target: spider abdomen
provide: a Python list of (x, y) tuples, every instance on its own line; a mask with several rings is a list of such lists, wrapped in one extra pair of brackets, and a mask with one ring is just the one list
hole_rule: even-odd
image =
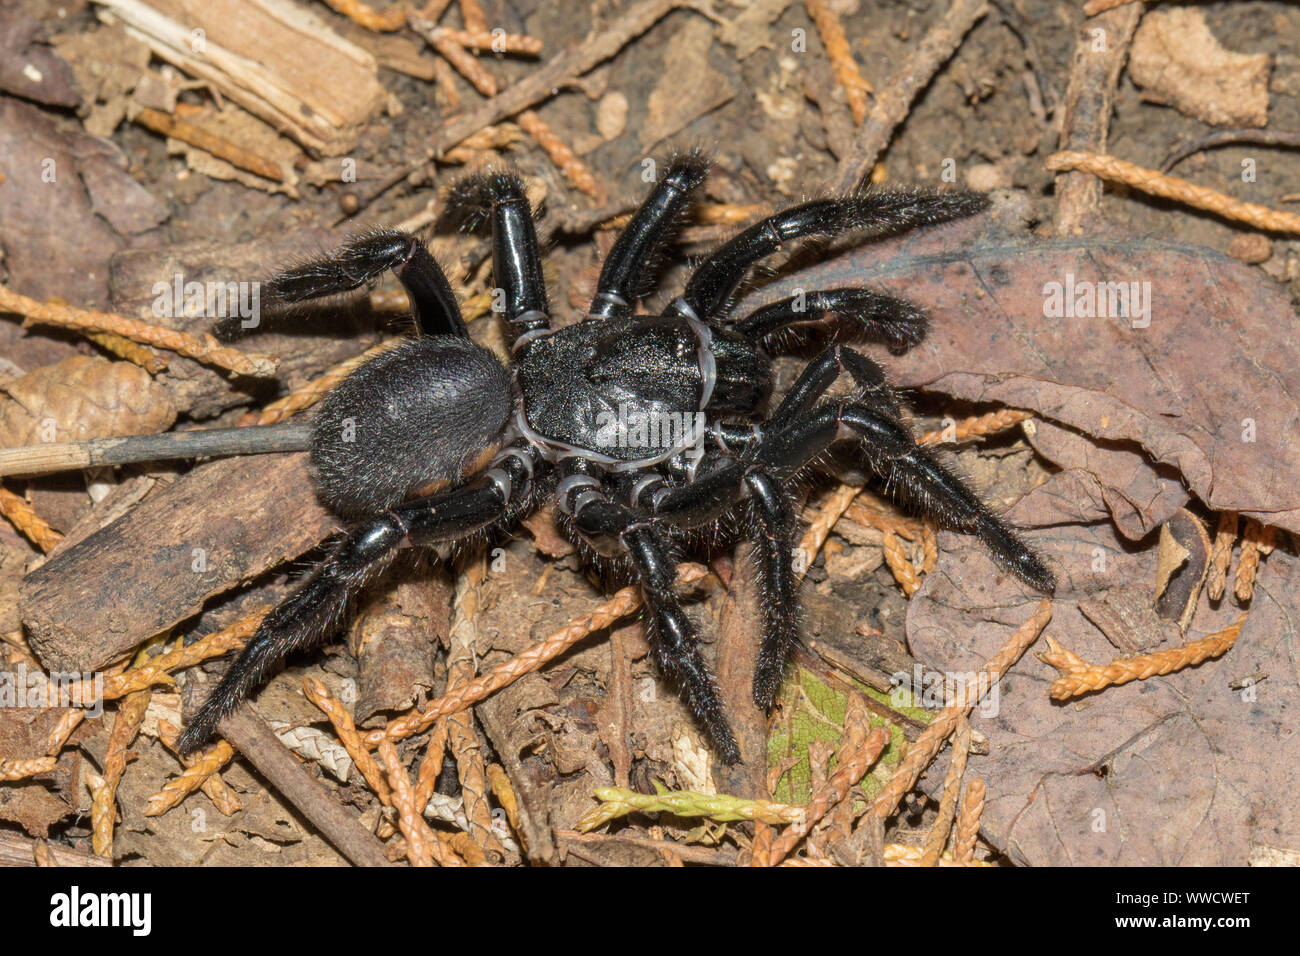
[(496, 446), (514, 408), (510, 375), (491, 352), (463, 338), (432, 336), (407, 341), (361, 366), (323, 400), (314, 422), (311, 455), (319, 498), (343, 517), (380, 512), (418, 493), (442, 487), (481, 468)]

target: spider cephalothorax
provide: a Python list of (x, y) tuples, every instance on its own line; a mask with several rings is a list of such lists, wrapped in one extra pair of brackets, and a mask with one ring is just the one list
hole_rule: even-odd
[[(757, 705), (770, 708), (800, 624), (793, 551), (799, 525), (786, 487), (836, 441), (851, 440), (868, 468), (944, 527), (977, 535), (1002, 565), (1035, 587), (1051, 591), (1054, 578), (1039, 558), (963, 484), (912, 439), (897, 398), (874, 361), (838, 343), (819, 353), (773, 410), (771, 362), (782, 329), (834, 316), (842, 337), (877, 339), (899, 352), (920, 341), (927, 325), (924, 313), (903, 300), (859, 287), (806, 292), (732, 321), (727, 308), (750, 267), (791, 240), (860, 230), (879, 235), (971, 215), (986, 205), (976, 194), (919, 191), (871, 192), (807, 202), (775, 214), (739, 234), (699, 263), (681, 294), (658, 316), (634, 314), (651, 260), (707, 172), (707, 162), (694, 152), (675, 158), (610, 251), (586, 320), (560, 329), (551, 322), (531, 210), (517, 176), (502, 174), (473, 175), (451, 188), (450, 202), (486, 215), (492, 223), (494, 271), (512, 350), (511, 368), (470, 340), (446, 278), (419, 240), (394, 230), (366, 233), (335, 255), (306, 263), (271, 280), (270, 297), (297, 302), (355, 288), (391, 267), (410, 294), (419, 336), (366, 363), (322, 402), (312, 430), (312, 469), (323, 501), (354, 524), (288, 599), (274, 609), (185, 729), (181, 746), (190, 751), (291, 651), (321, 641), (342, 618), (350, 598), (385, 567), (403, 542), (433, 546), (509, 525), (543, 500), (553, 497), (569, 529), (597, 554), (615, 558), (644, 591), (650, 645), (725, 762), (740, 759), (709, 669), (698, 652), (694, 627), (673, 592), (677, 549), (692, 536), (732, 516), (755, 542), (762, 596), (762, 647), (752, 690)], [(857, 389), (847, 398), (828, 398), (828, 389), (844, 373)]]

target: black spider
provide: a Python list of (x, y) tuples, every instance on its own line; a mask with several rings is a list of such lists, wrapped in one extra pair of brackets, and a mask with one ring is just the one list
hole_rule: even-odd
[[(868, 229), (877, 235), (972, 215), (987, 204), (973, 194), (894, 190), (810, 201), (773, 215), (739, 234), (701, 262), (678, 297), (658, 316), (632, 314), (654, 254), (708, 172), (708, 162), (695, 152), (675, 157), (615, 244), (601, 272), (587, 321), (557, 329), (551, 321), (532, 214), (518, 177), (506, 174), (473, 175), (451, 188), (450, 201), (490, 216), (496, 285), (513, 343), (511, 367), (469, 339), (448, 281), (420, 241), (399, 231), (379, 231), (354, 239), (339, 252), (276, 276), (263, 295), (295, 302), (354, 289), (391, 267), (410, 295), (420, 335), (363, 365), (324, 399), (313, 424), (312, 459), (320, 498), (353, 525), (291, 596), (274, 609), (187, 726), (179, 746), (189, 752), (291, 652), (320, 642), (343, 617), (350, 597), (383, 569), (403, 541), (429, 546), (509, 525), (543, 499), (553, 496), (570, 529), (597, 555), (617, 558), (644, 591), (650, 641), (661, 669), (672, 676), (724, 762), (740, 757), (709, 669), (698, 651), (694, 626), (673, 592), (677, 549), (732, 516), (756, 542), (764, 635), (752, 693), (759, 708), (770, 708), (800, 624), (793, 553), (798, 527), (787, 484), (836, 440), (854, 439), (871, 470), (946, 528), (977, 534), (1001, 564), (1037, 589), (1052, 590), (1053, 575), (1036, 555), (957, 478), (914, 442), (895, 395), (875, 362), (843, 345), (830, 345), (810, 363), (774, 410), (763, 416), (772, 389), (771, 344), (786, 327), (834, 314), (859, 337), (882, 340), (898, 352), (918, 343), (926, 330), (925, 314), (903, 300), (865, 289), (820, 291), (770, 304), (735, 322), (726, 316), (735, 291), (751, 266), (792, 240)], [(857, 386), (853, 398), (826, 399), (828, 387), (845, 372)]]

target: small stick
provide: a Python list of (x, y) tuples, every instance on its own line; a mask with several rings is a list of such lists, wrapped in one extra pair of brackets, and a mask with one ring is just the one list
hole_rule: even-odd
[(265, 777), (272, 787), (303, 814), (342, 855), (358, 866), (391, 866), (381, 842), (287, 749), (270, 726), (260, 717), (252, 706), (245, 704), (219, 723), (219, 732)]
[(936, 866), (940, 860), (956, 815), (960, 790), (966, 767), (972, 734), (969, 722), (964, 716), (959, 722), (953, 742), (951, 759), (945, 778), (937, 818), (926, 839), (921, 865), (928, 867)]
[(1206, 588), (1209, 598), (1216, 601), (1222, 598), (1226, 585), (1227, 574), (1231, 560), (1232, 549), (1237, 537), (1238, 515), (1235, 511), (1225, 511), (1219, 514), (1218, 525), (1210, 556)]
[(918, 438), (917, 443), (923, 445), (954, 443), (982, 437), (1008, 430), (1016, 425), (1033, 417), (1033, 412), (1014, 409), (1002, 409), (982, 415), (966, 418), (952, 426), (951, 433), (948, 428), (927, 432)]
[(988, 12), (988, 0), (954, 0), (943, 19), (928, 31), (897, 73), (884, 84), (876, 97), (873, 109), (859, 128), (851, 151), (840, 163), (837, 171), (835, 191), (844, 194), (859, 185), (874, 166), (896, 129), (908, 116), (913, 100), (930, 82), (943, 64), (952, 57), (971, 28)]
[(87, 441), (45, 444), (0, 450), (0, 476), (30, 476), (104, 466), (198, 458), (220, 457), (255, 454), (301, 452), (310, 448), (310, 425), (294, 423), (245, 428), (197, 429), (136, 436), (91, 439)]
[(392, 806), (391, 793), (379, 767), (370, 751), (362, 744), (352, 717), (342, 703), (335, 698), (321, 681), (308, 675), (303, 682), (304, 695), (328, 717), (340, 741), (364, 779), (379, 800), (386, 806)]
[(1138, 2), (1138, 0), (1090, 0), (1084, 6), (1083, 11), (1085, 16), (1090, 17), (1095, 16), (1099, 14), (1131, 3)]
[(1123, 183), (1150, 195), (1154, 195), (1217, 214), (1227, 219), (1245, 223), (1261, 230), (1281, 233), (1300, 234), (1300, 215), (1240, 201), (1230, 196), (1154, 170), (1145, 168), (1110, 156), (1079, 151), (1062, 151), (1047, 157), (1047, 168), (1054, 171), (1081, 170), (1108, 181)]
[(31, 324), (48, 324), (81, 331), (110, 332), (136, 342), (172, 351), (198, 361), (225, 369), (238, 375), (269, 377), (278, 369), (279, 360), (269, 355), (243, 352), (222, 345), (210, 334), (206, 333), (201, 337), (114, 314), (54, 304), (43, 304), (0, 285), (0, 311), (12, 312), (25, 317), (24, 327)]
[(188, 122), (152, 108), (140, 107), (130, 118), (135, 122), (155, 132), (181, 141), (239, 168), (276, 182), (283, 182), (285, 177), (279, 166), (249, 151), (245, 148), (215, 135)]
[(1274, 547), (1274, 528), (1263, 525), (1253, 519), (1247, 519), (1243, 533), (1239, 561), (1234, 583), (1234, 594), (1238, 601), (1244, 603), (1252, 599), (1260, 561), (1262, 557), (1271, 553)]
[(462, 18), (468, 30), (479, 32), (488, 32), (488, 20), (478, 0), (458, 0), (458, 5), (461, 11)]
[(468, 29), (462, 30), (452, 28), (432, 26), (425, 35), (431, 38), (436, 35), (446, 38), (460, 47), (495, 53), (508, 53), (535, 56), (543, 51), (543, 40), (527, 35), (501, 33), (495, 35), (485, 29), (481, 31)]
[(1172, 167), (1185, 158), (1198, 152), (1219, 146), (1242, 143), (1294, 147), (1300, 147), (1300, 133), (1276, 130), (1240, 129), (1236, 130), (1221, 130), (1196, 139), (1177, 148), (1169, 154), (1161, 164), (1159, 168), (1162, 173), (1168, 173)]
[(92, 847), (96, 855), (111, 858), (113, 834), (117, 810), (116, 792), (127, 763), (126, 752), (139, 730), (152, 695), (151, 691), (140, 691), (128, 696), (118, 708), (103, 764), (103, 775), (101, 784), (93, 790), (91, 809)]

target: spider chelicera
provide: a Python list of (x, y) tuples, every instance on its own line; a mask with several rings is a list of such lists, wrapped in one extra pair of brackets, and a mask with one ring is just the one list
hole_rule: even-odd
[[(794, 546), (799, 526), (787, 486), (836, 441), (852, 441), (871, 472), (946, 528), (977, 535), (1000, 564), (1037, 589), (1052, 590), (1053, 575), (1039, 558), (954, 475), (914, 442), (897, 398), (874, 360), (834, 343), (810, 362), (774, 410), (767, 411), (781, 330), (833, 317), (841, 338), (878, 339), (899, 353), (921, 341), (928, 323), (923, 311), (898, 298), (859, 287), (816, 291), (769, 304), (734, 322), (727, 309), (751, 266), (793, 240), (864, 230), (874, 236), (972, 215), (987, 205), (980, 195), (916, 190), (871, 192), (804, 202), (747, 228), (703, 260), (662, 315), (634, 315), (655, 253), (709, 171), (698, 152), (675, 156), (605, 260), (587, 320), (560, 329), (552, 324), (531, 208), (516, 175), (493, 173), (470, 176), (451, 188), (449, 202), (491, 219), (494, 275), (513, 351), (510, 366), (471, 341), (446, 276), (417, 238), (392, 230), (363, 234), (336, 253), (281, 273), (262, 294), (292, 303), (354, 289), (392, 268), (409, 294), (419, 335), (364, 364), (324, 399), (312, 426), (311, 459), (319, 496), (352, 525), (289, 597), (273, 610), (183, 731), (181, 750), (192, 751), (212, 736), (218, 723), (292, 651), (321, 642), (344, 616), (350, 598), (384, 569), (404, 540), (419, 546), (452, 542), (511, 524), (545, 499), (554, 499), (566, 527), (590, 557), (612, 558), (638, 582), (645, 598), (648, 637), (659, 666), (675, 683), (722, 760), (733, 764), (741, 757), (709, 668), (699, 652), (694, 626), (673, 591), (678, 549), (732, 517), (754, 542), (762, 600), (762, 642), (752, 690), (758, 707), (770, 709), (800, 627)], [(844, 373), (856, 386), (851, 398), (829, 398), (827, 390)]]

